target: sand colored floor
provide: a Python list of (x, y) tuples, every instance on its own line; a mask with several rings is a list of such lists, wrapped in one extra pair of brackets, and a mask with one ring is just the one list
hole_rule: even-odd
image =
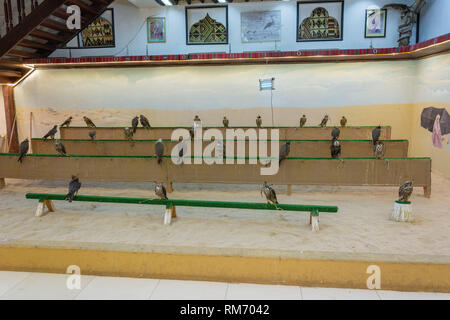
[[(66, 193), (66, 183), (37, 181), (7, 180), (7, 188), (0, 190), (0, 245), (28, 245), (115, 250), (263, 256), (300, 257), (369, 260), (381, 259), (391, 261), (424, 261), (440, 263), (450, 263), (450, 180), (433, 173), (432, 198), (424, 198), (422, 188), (417, 188), (412, 197), (416, 221), (412, 223), (398, 223), (388, 219), (397, 195), (397, 188), (357, 187), (293, 187), (293, 196), (286, 196), (286, 186), (275, 186), (280, 203), (317, 204), (338, 205), (339, 214), (322, 214), (320, 218), (320, 233), (311, 232), (308, 213), (198, 208), (177, 208), (178, 218), (169, 226), (163, 226), (163, 207), (96, 203), (69, 203), (60, 201), (55, 203), (57, 211), (40, 218), (34, 216), (37, 200), (25, 200), (25, 192)], [(258, 186), (175, 184), (175, 192), (168, 197), (183, 199), (199, 199), (262, 202)], [(148, 197), (153, 197), (153, 184), (97, 183), (85, 182), (79, 194)]]

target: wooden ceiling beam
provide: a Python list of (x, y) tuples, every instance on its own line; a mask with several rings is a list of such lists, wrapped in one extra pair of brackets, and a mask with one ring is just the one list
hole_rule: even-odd
[(50, 44), (46, 43), (41, 43), (33, 41), (27, 40), (28, 39), (24, 39), (17, 45), (19, 46), (36, 49), (42, 49), (40, 50), (50, 51), (54, 49), (54, 46)]
[(65, 39), (62, 37), (56, 34), (51, 33), (44, 31), (36, 29), (31, 32), (30, 33), (31, 36), (46, 40), (53, 40), (57, 42), (63, 42)]

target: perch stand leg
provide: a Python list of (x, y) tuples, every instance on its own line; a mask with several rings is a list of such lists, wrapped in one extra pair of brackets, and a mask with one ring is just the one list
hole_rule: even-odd
[(53, 200), (44, 200), (44, 205), (48, 208), (49, 212), (55, 212), (55, 207), (53, 202), (51, 201)]
[(314, 210), (311, 214), (310, 218), (312, 227), (312, 231), (315, 232), (319, 231), (319, 214), (318, 210)]
[(287, 185), (287, 194), (289, 197), (292, 193), (292, 185), (288, 184), (290, 185)]
[(424, 191), (424, 195), (426, 198), (430, 198), (431, 196), (431, 186), (425, 186), (423, 187)]
[(171, 205), (167, 205), (165, 210), (164, 221), (164, 225), (169, 225), (171, 224), (172, 214), (172, 207)]
[(177, 217), (176, 208), (175, 206), (172, 206), (171, 212), (171, 216), (172, 218), (176, 218)]
[(5, 178), (0, 178), (0, 189), (4, 188), (6, 185)]

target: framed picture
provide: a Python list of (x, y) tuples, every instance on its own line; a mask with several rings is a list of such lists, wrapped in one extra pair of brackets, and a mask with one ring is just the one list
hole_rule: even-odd
[(163, 17), (150, 17), (148, 18), (147, 19), (147, 33), (148, 37), (147, 39), (148, 43), (151, 43), (166, 42), (166, 31), (165, 18)]
[(110, 48), (115, 47), (114, 15), (114, 8), (107, 8), (101, 16), (97, 18), (90, 24), (85, 28), (80, 31), (77, 35), (64, 46), (64, 48), (75, 49), (103, 48)]
[(386, 37), (386, 25), (387, 9), (366, 9), (365, 28), (365, 38), (382, 38)]
[(241, 38), (242, 42), (256, 42), (277, 41), (281, 41), (281, 11), (265, 11), (261, 12), (241, 12)]
[(318, 1), (320, 2), (305, 1), (297, 2), (297, 42), (316, 41), (339, 41), (343, 40), (344, 0), (334, 1), (333, 0), (327, 1)]
[(202, 6), (198, 7), (185, 7), (186, 31), (186, 45), (205, 45), (228, 44), (228, 6)]

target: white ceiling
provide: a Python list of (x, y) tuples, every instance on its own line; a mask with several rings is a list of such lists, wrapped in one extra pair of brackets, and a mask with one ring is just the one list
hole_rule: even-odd
[(134, 5), (139, 8), (143, 8), (158, 7), (162, 7), (154, 0), (127, 0)]

